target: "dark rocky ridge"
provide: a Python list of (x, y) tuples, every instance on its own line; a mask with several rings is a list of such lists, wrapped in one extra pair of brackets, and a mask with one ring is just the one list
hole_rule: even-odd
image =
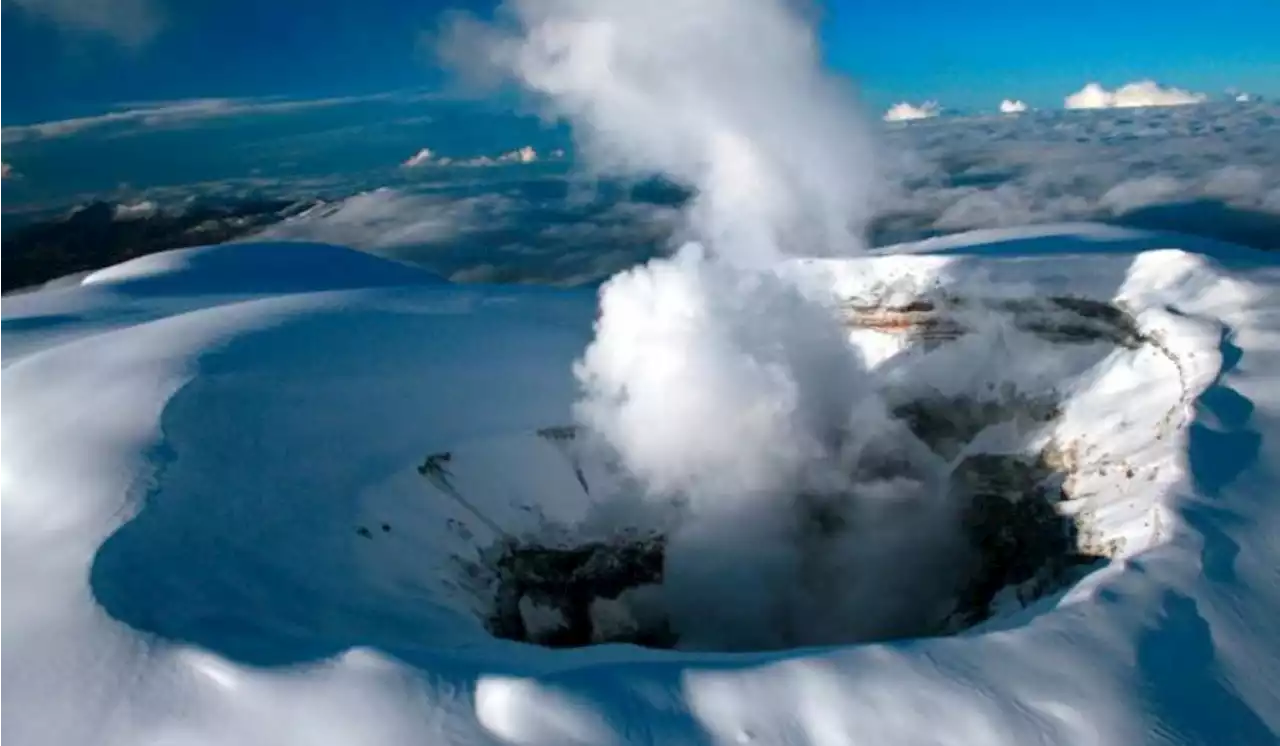
[(166, 250), (220, 243), (242, 237), (299, 212), (315, 203), (280, 199), (245, 199), (226, 202), (197, 202), (173, 211), (160, 209), (146, 216), (117, 217), (117, 204), (99, 201), (77, 208), (65, 216), (22, 226), (4, 235), (2, 246), (3, 268), (2, 291), (6, 293), (38, 285), (60, 277), (110, 266), (130, 259)]

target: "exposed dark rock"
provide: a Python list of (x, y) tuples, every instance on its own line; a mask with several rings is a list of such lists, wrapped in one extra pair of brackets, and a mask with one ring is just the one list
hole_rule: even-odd
[[(1052, 441), (1038, 451), (968, 455), (953, 468), (947, 491), (959, 511), (962, 532), (970, 549), (955, 559), (970, 566), (942, 602), (952, 604), (949, 617), (924, 621), (925, 634), (948, 634), (979, 624), (1013, 602), (1024, 606), (1069, 587), (1107, 554), (1092, 537), (1089, 518), (1063, 514), (1064, 487), (1080, 465), (1073, 445), (1062, 446)], [(664, 619), (620, 634), (595, 629), (591, 605), (599, 599), (617, 599), (636, 589), (662, 584), (666, 537), (634, 535), (564, 547), (506, 541), (488, 568), (497, 580), (496, 602), (486, 624), (496, 636), (550, 646), (577, 646), (603, 642), (626, 642), (668, 648), (678, 641)], [(1006, 314), (1020, 330), (1058, 344), (1109, 344), (1131, 349), (1159, 341), (1144, 335), (1129, 312), (1110, 303), (1070, 297), (1018, 300), (975, 300), (939, 295), (894, 306), (851, 303), (846, 306), (850, 326), (909, 335), (915, 343), (942, 344), (967, 333), (974, 312)], [(953, 463), (987, 427), (1010, 424), (1027, 444), (1037, 441), (1036, 433), (1062, 415), (1057, 391), (1032, 396), (1017, 391), (1012, 383), (991, 384), (982, 396), (938, 396), (901, 401), (891, 413), (944, 463)], [(798, 493), (794, 500), (802, 542), (811, 549), (849, 532), (850, 514), (841, 509), (847, 495)], [(896, 444), (868, 450), (853, 468), (852, 479), (855, 484), (913, 479), (913, 459)], [(538, 436), (561, 445), (576, 438), (574, 427), (540, 429)], [(531, 631), (522, 603), (554, 621)], [(439, 470), (444, 464), (427, 462), (423, 473)]]
[(578, 432), (578, 427), (571, 425), (566, 426), (554, 426), (542, 428), (537, 431), (537, 436), (553, 441), (571, 441), (577, 438)]
[(1054, 507), (1062, 500), (1061, 486), (1064, 475), (1051, 467), (1041, 453), (1036, 456), (977, 454), (964, 459), (952, 475), (952, 495), (967, 502), (961, 525), (976, 556), (974, 573), (958, 595), (954, 621), (966, 628), (990, 617), (992, 601), (1003, 590), (1014, 586), (1019, 602), (1025, 605), (1074, 581), (1071, 570), (1099, 559), (1080, 552), (1077, 526), (1072, 518), (1060, 514)]
[[(1024, 606), (1068, 587), (1102, 557), (1087, 538), (1088, 525), (1060, 512), (1065, 482), (1079, 465), (1072, 450), (1051, 442), (1037, 453), (971, 454), (954, 466), (946, 491), (959, 507), (960, 527), (970, 551), (955, 558), (969, 567), (943, 602), (952, 602), (950, 615), (922, 622), (923, 634), (948, 634), (976, 625), (1014, 602)], [(506, 539), (490, 550), (484, 573), (494, 580), (494, 596), (485, 623), (494, 636), (553, 647), (624, 642), (660, 648), (674, 647), (678, 641), (662, 609), (645, 606), (645, 614), (632, 615), (633, 625), (604, 630), (592, 607), (603, 599), (620, 599), (625, 609), (635, 590), (662, 585), (667, 537), (623, 533), (605, 540), (585, 540), (578, 544)], [(903, 402), (892, 410), (895, 416), (944, 462), (953, 462), (986, 427), (1011, 423), (1031, 441), (1035, 432), (1060, 417), (1057, 394), (1026, 395), (1007, 385), (992, 385), (982, 397), (934, 397)], [(816, 551), (850, 531), (847, 495), (801, 492), (794, 498), (802, 544)], [(868, 449), (851, 474), (856, 484), (914, 479), (919, 465), (896, 445)], [(1126, 330), (1127, 316), (1121, 311), (1065, 302), (1074, 318), (1098, 320), (1105, 330)], [(539, 436), (562, 443), (575, 437), (572, 428), (547, 428)], [(428, 473), (441, 469), (449, 456), (439, 453), (423, 467)]]
[(846, 303), (847, 324), (856, 328), (866, 328), (888, 333), (906, 334), (912, 341), (932, 345), (958, 338), (967, 333), (962, 311), (983, 310), (1010, 315), (1017, 328), (1055, 343), (1078, 344), (1109, 342), (1128, 349), (1135, 349), (1145, 340), (1132, 316), (1112, 303), (1064, 296), (1036, 299), (980, 301), (949, 296), (917, 298), (905, 304), (892, 306), (865, 302)]
[[(556, 647), (582, 646), (598, 642), (628, 642), (656, 647), (670, 647), (675, 643), (668, 628), (639, 629), (624, 638), (602, 638), (591, 617), (591, 604), (598, 599), (616, 599), (626, 591), (662, 582), (665, 556), (665, 536), (623, 536), (606, 541), (593, 541), (570, 547), (546, 546), (506, 541), (494, 565), (498, 584), (494, 611), (488, 621), (489, 629), (495, 636)], [(520, 607), (521, 600), (527, 599), (540, 605), (558, 610), (563, 620), (561, 627), (548, 633), (538, 633), (527, 628)]]
[[(1025, 604), (1068, 585), (1076, 578), (1073, 569), (1093, 562), (1099, 558), (1080, 550), (1079, 528), (1073, 518), (1060, 514), (1056, 507), (1064, 499), (1062, 490), (1070, 464), (1058, 455), (1056, 446), (1051, 444), (1037, 454), (972, 454), (959, 463), (951, 475), (950, 498), (963, 501), (962, 528), (975, 555), (973, 574), (957, 595), (956, 607), (949, 622), (952, 629), (962, 629), (990, 618), (993, 599), (1006, 588), (1014, 587), (1019, 601)], [(950, 461), (986, 427), (1012, 421), (1027, 432), (1057, 419), (1061, 409), (1053, 396), (1030, 397), (1003, 386), (998, 398), (980, 399), (966, 397), (913, 400), (900, 405), (894, 412), (926, 445)]]
[(1143, 343), (1144, 337), (1131, 315), (1110, 303), (1071, 297), (1053, 297), (1048, 299), (1048, 305), (1036, 302), (1009, 304), (1015, 311), (1015, 324), (1020, 328), (1050, 341), (1060, 343), (1087, 343), (1099, 341), (1108, 342), (1127, 349), (1135, 349)]
[(1058, 402), (1052, 397), (1031, 397), (1019, 394), (1011, 389), (999, 391), (999, 398), (945, 397), (918, 399), (906, 402), (894, 408), (893, 415), (907, 425), (916, 436), (938, 454), (949, 460), (986, 428), (1001, 423), (1011, 422), (1027, 430), (1046, 424), (1057, 418), (1060, 413)]

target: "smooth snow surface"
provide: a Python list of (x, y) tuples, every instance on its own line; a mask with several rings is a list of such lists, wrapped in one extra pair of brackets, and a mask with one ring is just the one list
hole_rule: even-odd
[[(2, 385), (3, 733), (14, 744), (607, 744), (611, 743), (978, 744), (1274, 744), (1280, 724), (1280, 503), (1276, 503), (1280, 442), (1280, 266), (1267, 254), (1181, 237), (1080, 225), (951, 236), (857, 259), (801, 262), (796, 268), (828, 278), (839, 297), (890, 302), (939, 289), (965, 298), (1007, 299), (1069, 296), (1111, 301), (1131, 313), (1152, 345), (1131, 350), (1086, 346), (1068, 356), (997, 329), (956, 343), (945, 366), (916, 367), (898, 339), (860, 330), (849, 337), (881, 381), (943, 392), (961, 390), (990, 362), (1019, 387), (1053, 387), (1064, 397), (1053, 437), (1077, 446), (1072, 509), (1082, 511), (1113, 559), (1065, 592), (1022, 608), (1013, 602), (985, 624), (948, 638), (749, 654), (670, 652), (615, 645), (556, 651), (491, 638), (480, 623), (465, 573), (477, 547), (503, 533), (522, 534), (581, 519), (593, 505), (578, 484), (606, 478), (538, 429), (569, 424), (577, 392), (570, 367), (590, 341), (597, 299), (588, 291), (449, 285), (427, 274), (335, 247), (243, 244), (158, 254), (94, 273), (82, 282), (4, 299)], [(449, 452), (447, 479), (424, 479), (424, 457)]]

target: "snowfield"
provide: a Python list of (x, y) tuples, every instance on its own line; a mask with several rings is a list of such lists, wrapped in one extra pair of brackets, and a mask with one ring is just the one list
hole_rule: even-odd
[[(1098, 561), (1061, 590), (1002, 589), (987, 620), (949, 636), (753, 652), (648, 649), (618, 643), (560, 650), (494, 638), (484, 626), (485, 586), (475, 573), (483, 549), (505, 535), (545, 534), (587, 522), (618, 483), (607, 467), (548, 433), (574, 422), (574, 364), (591, 339), (597, 299), (593, 291), (457, 284), (366, 254), (320, 244), (240, 243), (152, 255), (3, 301), (2, 435), (3, 733), (14, 744), (956, 744), (1275, 744), (1280, 728), (1280, 264), (1270, 254), (1192, 238), (1083, 224), (965, 233), (852, 258), (797, 261), (785, 269), (824, 282), (851, 311), (850, 340), (882, 388), (905, 398), (1015, 391), (1024, 399), (1053, 398), (1045, 427), (988, 426), (945, 451), (954, 466), (973, 453), (1050, 452), (1066, 481), (1060, 508), (1081, 532), (1076, 541)], [(937, 301), (920, 329), (948, 338), (939, 346), (891, 330), (880, 314), (926, 296)], [(708, 599), (703, 630), (726, 632), (748, 608)], [(1111, 304), (1136, 326), (1095, 326), (1079, 300)], [(1031, 335), (1046, 305), (1081, 317)], [(754, 579), (725, 571), (725, 599), (748, 596)]]

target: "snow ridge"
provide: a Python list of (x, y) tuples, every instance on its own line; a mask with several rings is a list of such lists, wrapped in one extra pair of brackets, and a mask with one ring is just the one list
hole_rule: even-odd
[[(453, 485), (507, 532), (538, 531), (586, 515), (606, 474), (589, 463), (578, 474), (562, 447), (532, 433), (569, 420), (575, 389), (568, 366), (590, 338), (595, 299), (587, 292), (414, 283), (395, 266), (320, 271), (337, 254), (299, 252), (246, 269), (239, 246), (203, 249), (106, 271), (92, 283), (4, 298), (3, 541), (5, 576), (5, 733), (19, 743), (676, 743), (680, 742), (1135, 743), (1159, 733), (1170, 742), (1268, 743), (1280, 726), (1280, 583), (1276, 579), (1277, 484), (1280, 335), (1274, 328), (1280, 269), (1267, 254), (1134, 231), (1071, 226), (944, 239), (862, 259), (801, 264), (845, 298), (909, 299), (936, 286), (970, 298), (1082, 297), (1122, 305), (1159, 349), (1072, 348), (1089, 364), (1068, 380), (1055, 437), (1080, 441), (1073, 501), (1117, 557), (1061, 594), (1002, 614), (958, 637), (739, 655), (652, 650), (614, 645), (555, 651), (491, 638), (475, 615), (459, 557), (485, 541), (482, 527), (417, 472), (425, 454), (452, 452)], [(909, 367), (919, 350), (900, 336), (868, 330), (850, 332), (872, 369), (937, 391), (962, 385), (965, 360), (1028, 350), (1015, 331), (984, 327), (957, 344), (953, 366)], [(1074, 358), (1044, 354), (1004, 367), (1027, 386)], [(314, 285), (272, 277), (285, 268)]]

